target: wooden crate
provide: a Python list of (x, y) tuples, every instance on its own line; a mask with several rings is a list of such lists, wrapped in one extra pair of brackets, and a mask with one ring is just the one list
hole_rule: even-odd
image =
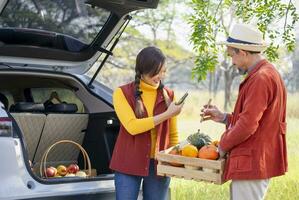
[[(172, 148), (157, 153), (157, 158), (158, 162), (157, 169), (157, 174), (161, 176), (166, 176), (179, 178), (183, 178), (189, 180), (204, 181), (213, 183), (218, 184), (223, 184), (224, 182), (222, 177), (224, 169), (225, 159), (214, 160), (210, 160), (197, 158), (184, 157), (184, 156), (168, 154), (172, 149)], [(170, 163), (185, 164), (181, 167), (178, 167), (170, 165)]]

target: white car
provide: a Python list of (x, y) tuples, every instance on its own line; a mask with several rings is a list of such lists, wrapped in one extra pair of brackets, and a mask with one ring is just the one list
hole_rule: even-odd
[[(119, 128), (119, 122), (115, 114), (112, 103), (112, 90), (96, 81), (95, 79), (107, 58), (112, 55), (112, 51), (125, 27), (131, 18), (128, 14), (132, 11), (147, 8), (156, 8), (159, 0), (8, 0), (0, 0), (0, 103), (0, 170), (0, 199), (90, 199), (115, 199), (114, 176), (113, 171), (109, 169), (109, 163)], [(64, 177), (64, 166), (58, 169), (60, 176), (48, 177), (53, 175), (43, 172), (52, 165), (56, 169), (58, 165), (68, 166), (75, 163), (83, 170), (87, 170), (79, 175), (68, 171), (69, 176)], [(92, 77), (85, 75), (92, 66), (97, 69)], [(102, 54), (102, 63), (96, 62)], [(88, 159), (84, 160), (85, 155), (90, 158), (90, 166)]]

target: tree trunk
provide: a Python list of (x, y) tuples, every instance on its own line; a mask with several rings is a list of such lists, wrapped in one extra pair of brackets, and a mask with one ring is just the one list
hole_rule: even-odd
[(224, 96), (225, 97), (224, 106), (224, 110), (227, 111), (228, 109), (229, 104), (230, 105), (231, 89), (231, 87), (232, 83), (230, 70), (228, 70), (224, 72), (225, 82), (225, 89), (224, 87), (225, 91)]
[(167, 39), (168, 43), (167, 47), (170, 48), (172, 43), (171, 42), (171, 38), (173, 31), (172, 26), (174, 19), (174, 18), (176, 14), (176, 10), (175, 6), (176, 4), (174, 1), (173, 3), (169, 3), (172, 11), (170, 12), (172, 13), (169, 17), (169, 23), (168, 23), (166, 31), (167, 31)]
[(222, 70), (217, 70), (215, 74), (215, 82), (213, 90), (214, 96), (215, 97), (218, 91), (218, 90), (220, 79), (222, 75)]
[[(293, 52), (292, 61), (293, 68), (292, 71), (293, 79), (295, 79), (291, 82), (293, 82), (292, 87), (293, 89), (294, 87), (294, 91), (299, 91), (299, 48), (297, 45), (297, 47), (294, 53)], [(299, 43), (299, 39), (298, 38), (296, 42)], [(299, 37), (299, 34), (298, 35)]]
[(212, 92), (213, 83), (213, 79), (214, 73), (213, 72), (209, 72), (208, 76), (209, 74), (209, 87), (208, 85), (209, 90), (209, 94), (213, 93)]

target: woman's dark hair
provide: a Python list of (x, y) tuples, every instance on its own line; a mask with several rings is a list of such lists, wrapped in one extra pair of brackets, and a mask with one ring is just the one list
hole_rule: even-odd
[[(141, 97), (142, 92), (140, 90), (140, 83), (141, 75), (145, 74), (151, 76), (151, 77), (157, 75), (160, 71), (162, 67), (165, 63), (166, 58), (162, 51), (156, 47), (152, 46), (145, 48), (141, 50), (137, 56), (136, 60), (135, 73), (135, 96), (136, 102), (135, 109), (135, 113), (138, 118), (142, 118), (144, 113), (144, 109)], [(170, 102), (169, 96), (168, 95), (162, 83), (160, 83), (160, 85), (158, 89), (162, 89), (163, 90), (163, 94), (166, 105), (169, 106)]]

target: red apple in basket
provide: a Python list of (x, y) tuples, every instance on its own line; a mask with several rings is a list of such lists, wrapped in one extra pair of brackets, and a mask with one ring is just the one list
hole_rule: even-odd
[(51, 167), (46, 168), (45, 173), (46, 177), (52, 177), (56, 176), (57, 172), (57, 169), (55, 167), (49, 166)]
[(74, 174), (79, 171), (79, 166), (76, 164), (70, 164), (67, 168), (67, 172), (70, 173)]
[(65, 176), (67, 173), (67, 168), (63, 165), (59, 165), (57, 168), (57, 173), (62, 176)]

